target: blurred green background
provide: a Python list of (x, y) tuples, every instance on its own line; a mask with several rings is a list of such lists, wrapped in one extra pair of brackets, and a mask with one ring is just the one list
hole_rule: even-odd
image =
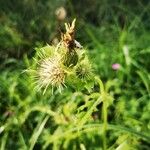
[[(112, 85), (110, 89), (110, 93), (114, 98), (114, 102), (109, 111), (108, 122), (129, 127), (146, 135), (150, 140), (150, 48), (150, 1), (148, 0), (66, 0), (0, 0), (0, 150), (14, 150), (18, 149), (22, 150), (41, 149), (87, 149), (100, 149), (101, 145), (100, 138), (96, 132), (91, 132), (75, 138), (65, 138), (60, 140), (52, 136), (65, 130), (67, 131), (71, 123), (65, 124), (63, 118), (45, 118), (46, 114), (52, 115), (50, 110), (61, 114), (61, 111), (67, 107), (72, 99), (76, 99), (75, 104), (83, 100), (86, 91), (82, 91), (82, 96), (76, 96), (77, 93), (71, 88), (65, 88), (61, 95), (56, 91), (52, 96), (50, 91), (43, 95), (35, 90), (28, 75), (21, 72), (31, 66), (36, 47), (41, 47), (47, 44), (55, 44), (60, 38), (60, 31), (64, 31), (64, 22), (70, 22), (75, 18), (77, 19), (76, 26), (76, 38), (86, 49), (93, 66), (94, 72), (101, 77), (105, 84), (109, 86)], [(118, 143), (119, 139), (128, 136), (131, 140), (130, 144), (135, 145), (133, 149), (146, 150), (150, 150), (150, 144), (148, 140), (140, 139), (124, 133), (116, 132), (110, 132), (108, 136), (108, 148), (115, 143), (114, 148), (122, 142)], [(112, 65), (117, 63), (121, 67), (117, 70), (112, 69)], [(71, 104), (69, 118), (73, 114)], [(96, 117), (100, 117), (96, 112)], [(44, 147), (48, 142), (49, 144)]]

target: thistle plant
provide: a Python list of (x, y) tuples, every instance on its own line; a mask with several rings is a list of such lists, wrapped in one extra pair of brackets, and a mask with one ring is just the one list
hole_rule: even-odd
[(80, 43), (75, 40), (75, 24), (76, 20), (75, 18), (71, 24), (67, 23), (65, 23), (66, 32), (61, 34), (61, 39), (57, 46), (52, 46), (48, 45), (39, 49), (37, 49), (37, 57), (33, 59), (35, 59), (36, 64), (34, 69), (28, 69), (33, 71), (31, 72), (34, 73), (34, 78), (36, 85), (37, 88), (43, 90), (43, 93), (45, 93), (49, 87), (56, 88), (61, 92), (63, 88), (67, 83), (68, 80), (73, 79), (78, 80), (82, 80), (82, 83), (84, 83), (92, 77), (92, 72), (91, 65), (89, 62), (88, 58), (85, 53), (85, 51), (80, 44)]
[[(100, 103), (103, 103), (102, 116), (102, 120), (104, 121), (103, 128), (103, 149), (106, 150), (106, 146), (107, 142), (106, 143), (107, 117), (107, 109), (109, 105), (109, 99), (111, 99), (106, 92), (104, 86), (102, 82), (98, 76), (94, 75), (92, 67), (92, 65), (89, 60), (85, 50), (75, 39), (75, 20), (76, 22), (75, 18), (71, 24), (69, 24), (65, 23), (66, 32), (61, 35), (61, 40), (58, 44), (57, 46), (52, 46), (48, 45), (37, 50), (37, 57), (35, 58), (36, 62), (35, 68), (31, 70), (34, 74), (34, 78), (36, 81), (36, 85), (38, 89), (42, 89), (44, 94), (49, 88), (49, 87), (56, 88), (61, 92), (62, 91), (64, 86), (68, 84), (76, 84), (80, 83), (83, 88), (87, 88), (87, 84), (93, 81), (93, 85), (98, 83), (100, 91), (98, 93), (93, 90), (92, 90), (91, 91), (87, 97), (86, 95), (87, 102), (83, 105), (81, 105), (78, 109), (77, 107), (78, 112), (75, 117), (76, 118), (74, 122), (77, 124), (78, 130), (82, 129), (83, 125), (88, 122), (89, 119), (92, 114)], [(83, 112), (83, 108), (87, 108), (87, 112)], [(93, 86), (89, 87), (92, 89), (93, 88)], [(82, 117), (80, 117), (81, 115), (82, 113)]]
[[(52, 134), (48, 132), (43, 132), (43, 142), (42, 149), (46, 149), (53, 144), (53, 149), (60, 149), (63, 144), (63, 149), (67, 149), (67, 145), (72, 139), (76, 138), (82, 134), (87, 134), (92, 131), (92, 135), (96, 129), (96, 134), (100, 134), (101, 138), (97, 139), (100, 141), (100, 148), (102, 140), (102, 144), (103, 150), (112, 149), (116, 148), (116, 143), (111, 146), (109, 142), (108, 144), (109, 137), (107, 137), (107, 130), (115, 130), (128, 131), (128, 133), (138, 135), (138, 136), (149, 140), (149, 137), (143, 135), (137, 132), (122, 126), (114, 125), (108, 123), (108, 110), (109, 106), (113, 103), (113, 97), (109, 93), (109, 88), (114, 85), (109, 83), (109, 81), (104, 85), (102, 81), (98, 75), (94, 74), (91, 61), (89, 60), (85, 49), (75, 39), (75, 18), (71, 24), (65, 23), (66, 32), (61, 34), (61, 40), (56, 46), (52, 45), (48, 45), (44, 47), (37, 49), (37, 54), (34, 59), (35, 63), (28, 70), (31, 74), (35, 82), (37, 88), (45, 94), (51, 89), (55, 89), (61, 92), (65, 88), (70, 90), (65, 90), (67, 94), (64, 101), (62, 105), (60, 104), (54, 108), (55, 111), (51, 110), (51, 108), (43, 106), (42, 107), (34, 107), (34, 111), (38, 110), (43, 113), (48, 114), (40, 125), (38, 132), (33, 133), (36, 135), (36, 139), (31, 137), (31, 141), (30, 149), (33, 150), (35, 143), (35, 141), (41, 133), (41, 126), (43, 129), (50, 115), (53, 119), (56, 129), (52, 130)], [(128, 146), (129, 147), (133, 144), (128, 143), (128, 139), (124, 138), (125, 141), (121, 143), (117, 149)], [(111, 67), (115, 70), (120, 69), (114, 64), (116, 66)], [(84, 150), (85, 148), (84, 144), (80, 143), (80, 144)], [(96, 117), (92, 116), (96, 113)], [(58, 96), (64, 95), (62, 93)], [(57, 97), (57, 93), (55, 96)]]

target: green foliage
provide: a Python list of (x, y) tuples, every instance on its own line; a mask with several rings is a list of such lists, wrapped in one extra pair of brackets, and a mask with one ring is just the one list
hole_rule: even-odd
[[(52, 149), (56, 150), (61, 149), (82, 149), (91, 149), (126, 150), (130, 149), (137, 150), (148, 150), (150, 146), (150, 80), (149, 70), (150, 62), (149, 56), (150, 50), (149, 22), (150, 18), (149, 14), (150, 4), (148, 1), (130, 0), (119, 1), (103, 0), (102, 1), (96, 0), (86, 0), (78, 2), (74, 0), (68, 1), (54, 1), (42, 0), (38, 1), (32, 0), (10, 0), (0, 1), (0, 60), (1, 58), (0, 73), (0, 150), (5, 150), (18, 149), (22, 150), (43, 149)], [(55, 9), (61, 6), (65, 6), (68, 15), (67, 18), (71, 19), (77, 16), (76, 35), (77, 40), (81, 42), (84, 47), (90, 63), (89, 72), (92, 72), (92, 79), (88, 77), (85, 82), (86, 76), (78, 74), (82, 67), (87, 67), (83, 62), (79, 65), (74, 66), (80, 80), (76, 80), (77, 76), (70, 74), (70, 78), (67, 81), (67, 85), (60, 95), (59, 90), (54, 89), (53, 94), (49, 88), (43, 96), (43, 91), (36, 91), (32, 78), (22, 71), (27, 69), (36, 67), (36, 62), (29, 57), (34, 56), (38, 60), (43, 57), (46, 58), (52, 55), (51, 51), (53, 48), (48, 45), (44, 47), (45, 43), (51, 44), (54, 37), (57, 37), (57, 30), (65, 21), (59, 22), (55, 16)], [(121, 67), (117, 70), (113, 70), (112, 64), (119, 63)], [(79, 49), (80, 56), (85, 56)], [(34, 52), (33, 47), (38, 47)], [(102, 79), (103, 83), (99, 80), (99, 76)], [(93, 79), (93, 74), (97, 75)]]

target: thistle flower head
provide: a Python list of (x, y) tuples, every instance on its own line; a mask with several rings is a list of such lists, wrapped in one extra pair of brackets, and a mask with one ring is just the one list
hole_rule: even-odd
[(68, 81), (69, 75), (70, 74), (72, 74), (79, 79), (87, 80), (90, 79), (91, 72), (91, 68), (88, 59), (85, 59), (85, 55), (82, 51), (78, 53), (78, 49), (82, 47), (79, 42), (78, 42), (74, 39), (75, 25), (75, 20), (76, 22), (75, 18), (71, 24), (65, 24), (66, 29), (66, 33), (62, 34), (62, 40), (56, 45), (58, 46), (52, 46), (48, 45), (39, 49), (37, 49), (37, 57), (35, 58), (36, 62), (34, 66), (37, 69), (33, 69), (34, 74), (36, 78), (36, 85), (38, 89), (44, 89), (44, 94), (45, 92), (49, 86), (56, 87), (58, 88), (60, 92), (63, 87), (64, 84), (65, 86), (65, 81)]
[(82, 80), (89, 80), (91, 78), (92, 74), (92, 70), (91, 65), (88, 60), (89, 59), (85, 59), (83, 60), (76, 66), (75, 70), (77, 77), (81, 79)]
[(62, 66), (61, 67), (60, 59), (56, 58), (47, 58), (43, 60), (39, 63), (39, 66), (37, 70), (37, 79), (38, 87), (41, 88), (39, 89), (44, 88), (44, 94), (46, 90), (51, 84), (52, 87), (56, 87), (60, 90), (61, 90), (64, 84), (65, 76), (65, 72)]
[(57, 18), (57, 19), (61, 21), (65, 19), (67, 15), (66, 9), (64, 7), (60, 7), (56, 9), (55, 14)]
[(115, 70), (119, 70), (121, 66), (120, 65), (119, 63), (114, 63), (116, 64), (112, 64), (112, 69)]

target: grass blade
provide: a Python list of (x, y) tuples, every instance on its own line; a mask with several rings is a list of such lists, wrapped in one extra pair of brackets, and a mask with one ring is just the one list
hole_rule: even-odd
[(38, 139), (38, 138), (42, 132), (47, 121), (48, 121), (49, 117), (50, 116), (46, 116), (44, 120), (38, 125), (33, 134), (31, 137), (30, 142), (31, 144), (29, 150), (33, 150), (34, 147)]

